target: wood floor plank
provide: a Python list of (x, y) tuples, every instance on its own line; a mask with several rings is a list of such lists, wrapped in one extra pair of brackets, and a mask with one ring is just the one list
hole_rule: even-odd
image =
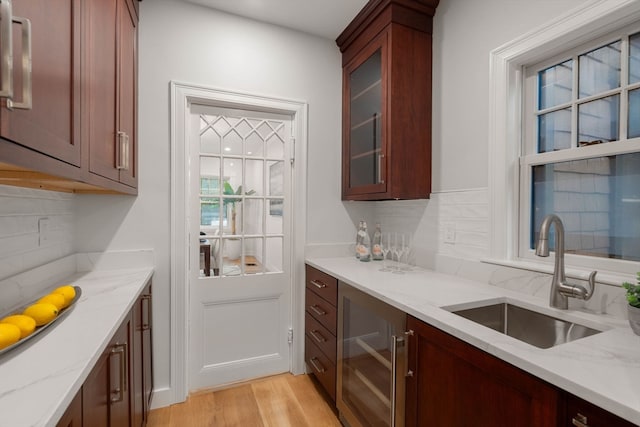
[(319, 394), (309, 375), (300, 375), (296, 376), (290, 375), (285, 377), (291, 387), (295, 392), (296, 398), (304, 410), (304, 414), (307, 425), (316, 427), (341, 427), (341, 424), (328, 404)]
[(294, 376), (290, 374), (282, 374), (219, 390), (191, 395), (186, 402), (151, 411), (146, 427), (324, 427), (340, 427), (341, 425), (333, 412), (307, 375)]
[(217, 426), (240, 427), (248, 426), (255, 427), (265, 427), (261, 417), (259, 409), (252, 391), (251, 385), (247, 384), (232, 388), (215, 392), (215, 407), (213, 415), (213, 425)]
[[(216, 398), (216, 393), (207, 393), (199, 395), (190, 396), (189, 401), (189, 416), (191, 423), (194, 427), (211, 427), (215, 426)], [(179, 423), (175, 424), (179, 426)]]
[(293, 391), (284, 377), (279, 376), (267, 381), (256, 382), (251, 385), (263, 420), (266, 426), (271, 427), (301, 427), (306, 425), (302, 408), (297, 400)]
[(155, 409), (149, 412), (149, 417), (147, 423), (148, 426), (159, 427), (171, 427), (170, 420), (171, 413), (172, 411), (172, 407), (165, 407), (161, 408)]

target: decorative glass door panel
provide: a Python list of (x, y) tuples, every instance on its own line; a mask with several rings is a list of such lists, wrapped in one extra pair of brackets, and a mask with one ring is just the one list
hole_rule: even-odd
[[(283, 232), (284, 175), (290, 169), (284, 160), (287, 121), (266, 118), (258, 119), (233, 114), (233, 110), (229, 110), (229, 115), (200, 115), (200, 215), (201, 277), (232, 276), (282, 271)], [(276, 261), (270, 264), (267, 260)]]

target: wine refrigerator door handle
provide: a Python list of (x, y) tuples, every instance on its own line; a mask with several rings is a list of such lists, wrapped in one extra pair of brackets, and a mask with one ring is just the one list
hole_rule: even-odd
[(391, 397), (390, 420), (390, 427), (396, 427), (397, 393), (397, 379), (398, 345), (404, 345), (404, 338), (393, 335), (392, 338), (392, 355), (391, 378)]

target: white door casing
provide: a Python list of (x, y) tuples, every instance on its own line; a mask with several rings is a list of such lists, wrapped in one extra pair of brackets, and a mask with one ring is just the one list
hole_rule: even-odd
[[(198, 268), (198, 250), (196, 245), (189, 246), (190, 237), (188, 204), (189, 185), (193, 180), (188, 179), (190, 155), (189, 145), (190, 119), (192, 106), (216, 106), (226, 108), (260, 111), (269, 114), (278, 114), (292, 117), (293, 132), (295, 144), (287, 155), (295, 153), (295, 163), (291, 163), (292, 183), (290, 203), (293, 214), (290, 222), (291, 244), (288, 257), (291, 273), (290, 292), (286, 302), (287, 308), (280, 311), (292, 313), (289, 322), (293, 329), (293, 341), (289, 366), (285, 369), (297, 374), (304, 372), (303, 350), (304, 298), (304, 255), (306, 204), (306, 165), (307, 105), (302, 102), (270, 98), (171, 82), (171, 168), (172, 172), (171, 187), (171, 237), (172, 253), (171, 270), (171, 379), (172, 403), (184, 401), (190, 389), (207, 387), (207, 384), (189, 384), (190, 360), (188, 338), (190, 334), (189, 317), (191, 294), (197, 291), (190, 287), (189, 260), (194, 260), (193, 265)], [(268, 285), (239, 291), (248, 293), (239, 299), (252, 306), (253, 313), (266, 312), (273, 313), (273, 298), (264, 295)], [(224, 367), (228, 374), (235, 370), (239, 372), (246, 363), (269, 359), (269, 355), (226, 364), (221, 360), (231, 354), (226, 350), (226, 356), (210, 359), (216, 361), (214, 370), (220, 375), (221, 383), (234, 381), (233, 375), (219, 374)], [(217, 339), (232, 339), (241, 345), (235, 349), (242, 354), (241, 328), (247, 331), (261, 319), (254, 316), (239, 328), (225, 325), (225, 336), (221, 335)], [(212, 305), (219, 310), (210, 317), (214, 320), (223, 316), (236, 314), (233, 304), (224, 306), (218, 303), (226, 299), (219, 295), (219, 301)], [(203, 282), (219, 280), (224, 282), (225, 278), (203, 278)], [(226, 277), (228, 283), (243, 277)], [(214, 345), (229, 345), (229, 342), (221, 342)], [(245, 355), (252, 353), (245, 348)]]

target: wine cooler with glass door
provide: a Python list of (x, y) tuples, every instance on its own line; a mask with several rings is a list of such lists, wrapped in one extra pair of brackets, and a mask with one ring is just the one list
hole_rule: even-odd
[(339, 282), (338, 321), (337, 405), (341, 422), (348, 427), (370, 426), (404, 427), (405, 376), (407, 367), (407, 349), (405, 332), (406, 318), (405, 313), (343, 282)]

